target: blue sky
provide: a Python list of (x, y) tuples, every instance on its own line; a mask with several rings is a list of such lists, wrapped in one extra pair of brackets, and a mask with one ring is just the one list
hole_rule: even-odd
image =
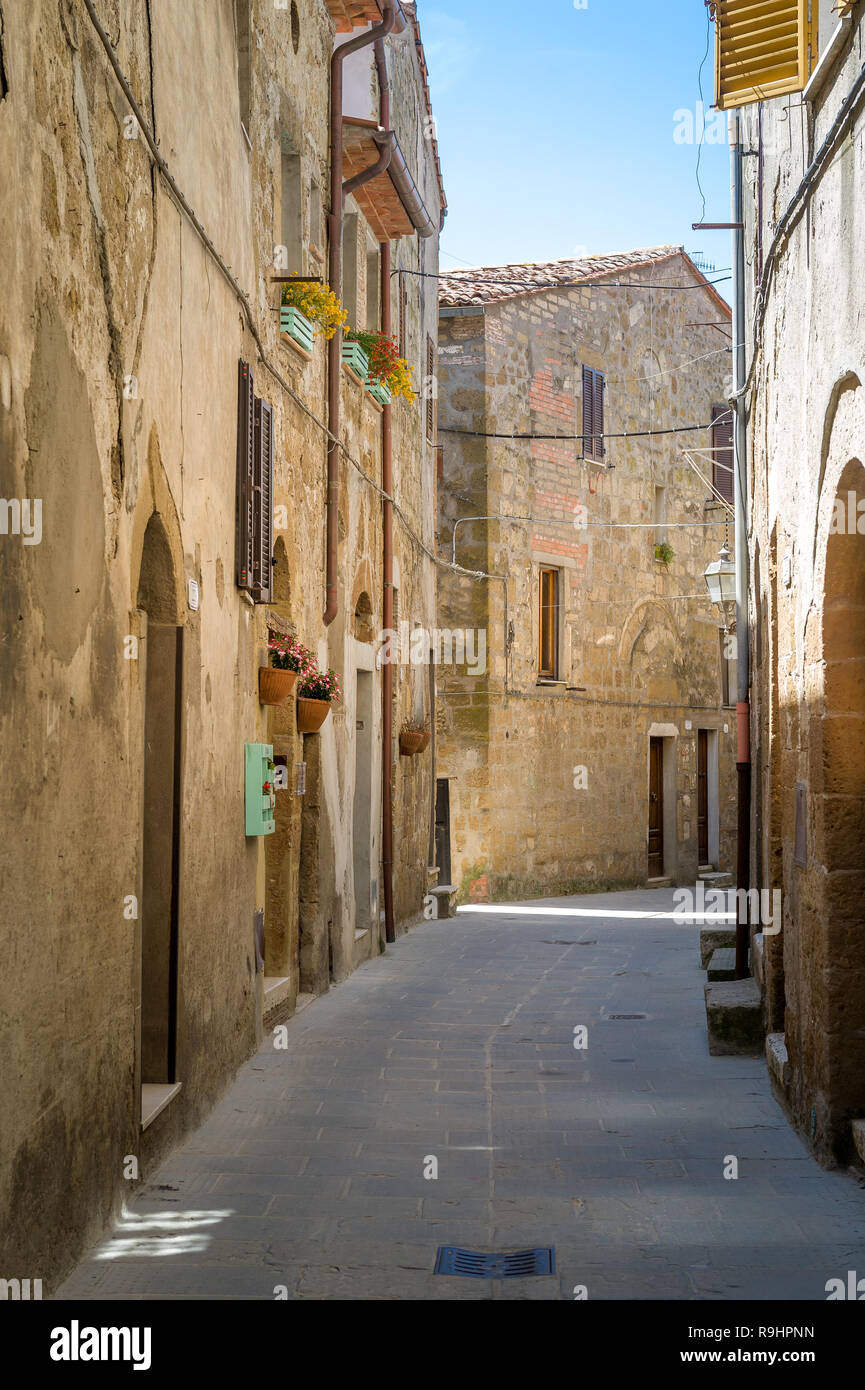
[[(693, 232), (690, 224), (701, 219), (702, 203), (695, 178), (698, 143), (683, 143), (689, 123), (675, 112), (690, 111), (697, 126), (698, 73), (706, 47), (706, 8), (701, 0), (588, 0), (583, 9), (565, 0), (418, 0), (418, 13), (427, 57), (449, 210), (442, 241), (442, 268), (556, 258), (669, 243), (700, 251), (719, 268), (730, 266), (729, 232)], [(702, 144), (701, 177), (706, 196), (706, 221), (729, 221), (729, 151), (712, 126), (713, 56), (711, 47), (702, 72), (706, 117), (713, 142)]]

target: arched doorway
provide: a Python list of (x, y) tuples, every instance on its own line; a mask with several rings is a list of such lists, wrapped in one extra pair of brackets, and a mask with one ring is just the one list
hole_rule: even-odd
[(854, 459), (844, 469), (837, 486), (827, 543), (822, 614), (823, 695), (812, 729), (820, 732), (811, 745), (818, 758), (815, 772), (815, 858), (822, 884), (823, 947), (819, 961), (823, 984), (823, 1018), (817, 1021), (825, 1040), (826, 1121), (831, 1142), (840, 1158), (849, 1142), (849, 1120), (865, 1115), (865, 826), (865, 469)]
[(144, 712), (142, 862), (140, 1017), (140, 1069), (143, 1123), (148, 1123), (164, 1105), (177, 1084), (178, 943), (179, 857), (182, 731), (182, 627), (178, 625), (176, 574), (168, 536), (159, 514), (154, 510), (146, 527), (136, 600), (142, 617), (141, 650), (144, 663)]

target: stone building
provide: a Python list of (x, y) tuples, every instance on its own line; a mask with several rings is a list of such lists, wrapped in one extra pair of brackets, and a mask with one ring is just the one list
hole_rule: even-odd
[(762, 985), (769, 1063), (794, 1122), (824, 1160), (846, 1161), (865, 1152), (865, 523), (865, 215), (865, 86), (861, 70), (865, 33), (865, 5), (821, 1), (793, 18), (786, 50), (776, 32), (769, 47), (754, 47), (756, 15), (748, 15), (737, 38), (728, 28), (726, 7), (719, 35), (719, 105), (738, 108), (744, 167), (744, 235), (746, 334), (747, 483), (750, 539), (750, 684), (752, 783), (751, 882), (760, 889), (781, 890), (781, 931), (755, 928), (752, 966)]
[[(440, 865), (465, 896), (478, 899), (651, 882), (694, 883), (699, 870), (731, 868), (735, 834), (728, 654), (702, 576), (724, 539), (730, 491), (728, 420), (730, 309), (680, 247), (662, 247), (627, 254), (448, 273), (441, 283), (439, 422), (442, 459), (439, 493), (439, 544), (467, 573), (438, 576), (438, 626), (452, 637), (451, 662), (439, 668), (437, 828)], [(462, 662), (452, 634), (478, 634)], [(487, 661), (469, 661), (485, 643)]]
[[(392, 869), (392, 931), (419, 915), (428, 877), (432, 784), (430, 757), (397, 757), (399, 720), (412, 710), (429, 719), (428, 690), (396, 667), (386, 705), (375, 655), (389, 568), (404, 615), (432, 622), (435, 451), (425, 400), (381, 403), (321, 335), (305, 348), (280, 330), (280, 272), (330, 280), (359, 329), (395, 328), (419, 389), (427, 377), (438, 314), (433, 277), (445, 206), (415, 6), (390, 0), (251, 0), (124, 6), (113, 0), (41, 0), (3, 8), (0, 65), (0, 161), (15, 192), (0, 209), (4, 293), (0, 314), (0, 603), (2, 607), (2, 947), (0, 1187), (1, 1272), (54, 1281), (160, 1155), (203, 1116), (271, 1024), (384, 948), (383, 898)], [(345, 695), (317, 733), (297, 734), (294, 703), (265, 708), (257, 687), (270, 633), (293, 633), (340, 675)], [(269, 748), (285, 770), (273, 814), (256, 784)], [(382, 862), (385, 772), (394, 828), (392, 866)], [(330, 120), (330, 83), (340, 71), (344, 101)], [(365, 46), (334, 62), (334, 48), (364, 37)], [(395, 506), (382, 498), (390, 458)], [(397, 271), (407, 293), (390, 304)]]

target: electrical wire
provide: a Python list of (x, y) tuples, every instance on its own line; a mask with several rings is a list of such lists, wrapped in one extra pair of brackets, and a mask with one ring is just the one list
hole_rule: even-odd
[[(509, 286), (522, 293), (530, 293), (553, 289), (574, 288), (641, 289), (684, 291), (704, 290), (708, 286), (725, 283), (733, 278), (729, 275), (710, 280), (705, 276), (701, 282), (689, 285), (646, 282), (611, 282), (598, 277), (599, 272), (579, 280), (569, 281), (562, 280), (539, 284), (533, 284), (511, 279), (478, 278), (478, 283), (483, 286), (494, 285)], [(391, 275), (399, 273), (440, 280), (451, 280), (459, 275), (469, 282), (472, 277), (468, 271), (428, 272), (405, 269), (401, 271), (393, 271)], [(442, 306), (446, 307), (474, 307), (471, 303), (464, 306)]]
[[(468, 437), (498, 439), (518, 441), (527, 440), (559, 441), (566, 442), (584, 441), (588, 436), (582, 433), (572, 434), (512, 433), (467, 430), (439, 425), (439, 432)], [(732, 411), (726, 411), (707, 424), (674, 427), (660, 430), (634, 431), (590, 436), (606, 440), (653, 437), (689, 432), (708, 430), (728, 416), (732, 419)]]

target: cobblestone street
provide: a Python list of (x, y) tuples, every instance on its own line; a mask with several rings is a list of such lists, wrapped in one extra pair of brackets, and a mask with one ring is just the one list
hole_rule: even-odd
[[(672, 892), (641, 892), (531, 903), (522, 915), (463, 913), (454, 920), (424, 923), (287, 1024), (287, 1048), (268, 1038), (203, 1126), (144, 1183), (111, 1237), (95, 1248), (58, 1292), (59, 1299), (273, 1299), (282, 1285), (290, 1299), (572, 1299), (581, 1285), (590, 1299), (825, 1299), (826, 1280), (865, 1270), (865, 1193), (847, 1173), (823, 1171), (807, 1153), (773, 1098), (763, 1059), (709, 1057), (696, 927), (672, 922)], [(433, 1275), (437, 1248), (443, 1244), (493, 1251), (552, 1244), (556, 1252), (556, 1276), (492, 1281)], [(574, 1048), (575, 1028), (588, 1028), (587, 1049)], [(738, 1159), (738, 1179), (724, 1179), (730, 1158)]]

